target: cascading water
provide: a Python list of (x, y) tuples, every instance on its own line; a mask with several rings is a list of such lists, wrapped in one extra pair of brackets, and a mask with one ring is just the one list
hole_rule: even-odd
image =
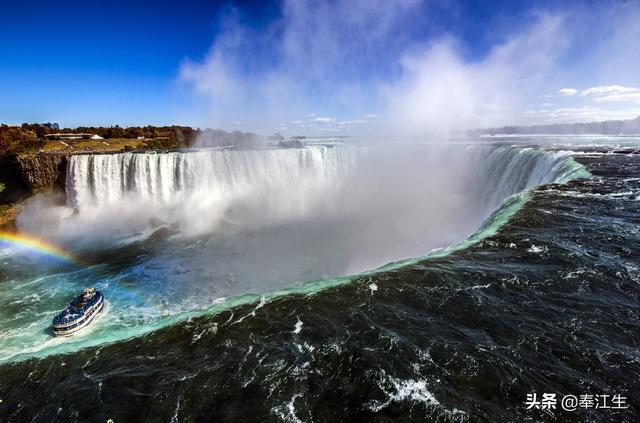
[(156, 154), (137, 154), (81, 155), (72, 157), (69, 163), (66, 188), (68, 204), (85, 215), (96, 215), (115, 207), (131, 211), (130, 220), (135, 229), (143, 231), (149, 220), (141, 221), (139, 216), (153, 217), (155, 222), (161, 221), (179, 225), (183, 232), (194, 235), (210, 232), (224, 219), (231, 220), (242, 218), (244, 213), (256, 211), (242, 223), (253, 224), (265, 219), (294, 218), (317, 206), (319, 198), (339, 185), (353, 158), (349, 148), (313, 147), (302, 149), (270, 149), (246, 151), (213, 150)]
[[(533, 149), (504, 147), (468, 146), (462, 149), (449, 147), (352, 147), (339, 146), (313, 146), (297, 149), (270, 149), (247, 151), (214, 150), (157, 154), (137, 153), (73, 156), (69, 162), (66, 188), (68, 205), (86, 214), (96, 214), (115, 205), (120, 209), (140, 205), (144, 215), (154, 215), (153, 209), (157, 210), (157, 220), (183, 224), (183, 229), (196, 221), (198, 232), (208, 232), (224, 218), (234, 220), (253, 210), (242, 223), (251, 224), (257, 221), (295, 218), (307, 214), (335, 212), (344, 213), (348, 204), (363, 216), (372, 212), (372, 197), (382, 200), (393, 191), (408, 187), (416, 190), (414, 196), (435, 195), (441, 198), (457, 195), (468, 197), (465, 206), (474, 208), (475, 219), (492, 211), (506, 198), (527, 188), (573, 176), (561, 153), (545, 153)], [(441, 189), (433, 189), (435, 180)], [(359, 199), (363, 204), (354, 204)]]
[(178, 196), (182, 199), (196, 197), (201, 201), (211, 201), (228, 204), (244, 196), (261, 191), (268, 194), (284, 189), (291, 189), (300, 193), (299, 184), (320, 186), (333, 177), (337, 177), (348, 165), (348, 149), (319, 147), (300, 149), (281, 149), (241, 151), (210, 150), (183, 153), (171, 152), (162, 154), (138, 153), (72, 156), (69, 164), (67, 179), (67, 194), (70, 205), (83, 208), (103, 205), (130, 195), (150, 200), (156, 205), (174, 202)]
[[(67, 179), (67, 205), (41, 219), (36, 211), (25, 210), (19, 221), (22, 228), (72, 247), (97, 268), (42, 274), (35, 265), (33, 275), (0, 285), (0, 299), (20, 305), (21, 313), (1, 314), (3, 360), (47, 354), (138, 335), (216, 306), (228, 306), (310, 281), (322, 280), (372, 269), (396, 260), (425, 255), (428, 251), (461, 241), (478, 229), (489, 216), (509, 197), (529, 187), (584, 176), (584, 169), (563, 153), (518, 148), (477, 145), (433, 146), (376, 146), (318, 145), (295, 149), (269, 149), (246, 151), (214, 150), (162, 153), (135, 153), (73, 156), (69, 161)], [(77, 291), (89, 285), (98, 285), (110, 306), (107, 316), (95, 324), (90, 334), (65, 341), (51, 340), (46, 330), (51, 316)], [(23, 301), (24, 288), (37, 295), (37, 301)], [(314, 289), (328, 286), (330, 282), (313, 284)]]

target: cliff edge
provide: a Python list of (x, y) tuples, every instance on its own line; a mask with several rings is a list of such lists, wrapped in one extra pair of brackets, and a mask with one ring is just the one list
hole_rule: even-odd
[(52, 188), (57, 189), (64, 189), (68, 156), (63, 154), (49, 153), (35, 154), (37, 155), (19, 156), (16, 159), (21, 177), (28, 191), (32, 194), (40, 190)]

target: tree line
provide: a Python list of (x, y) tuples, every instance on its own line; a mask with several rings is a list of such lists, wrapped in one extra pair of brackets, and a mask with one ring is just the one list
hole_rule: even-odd
[(0, 125), (0, 155), (15, 154), (42, 148), (46, 139), (45, 135), (59, 133), (86, 133), (95, 134), (107, 139), (113, 139), (117, 138), (132, 139), (143, 138), (150, 141), (153, 147), (162, 148), (175, 148), (188, 147), (194, 144), (201, 131), (187, 126), (160, 126), (128, 127), (124, 128), (119, 126), (101, 127), (85, 126), (74, 128), (65, 128), (59, 129), (53, 124), (25, 123), (19, 126)]
[[(179, 148), (192, 147), (198, 140), (198, 145), (207, 147), (224, 146), (232, 146), (238, 148), (253, 148), (263, 141), (257, 134), (238, 131), (227, 132), (219, 129), (201, 129), (184, 126), (160, 126), (122, 127), (118, 125), (107, 127), (84, 126), (73, 128), (58, 128), (58, 125), (49, 123), (41, 124), (36, 123), (32, 124), (25, 123), (19, 126), (0, 125), (0, 156), (15, 155), (27, 152), (37, 151), (45, 147), (46, 135), (60, 133), (94, 134), (106, 139), (144, 139), (144, 148)], [(277, 138), (272, 137), (268, 139), (285, 139), (278, 133)]]

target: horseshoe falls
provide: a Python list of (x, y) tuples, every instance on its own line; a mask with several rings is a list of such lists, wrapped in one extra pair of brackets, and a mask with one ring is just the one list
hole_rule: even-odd
[[(0, 297), (4, 303), (2, 325), (2, 361), (47, 355), (130, 338), (199, 315), (288, 292), (320, 290), (385, 265), (426, 256), (431, 250), (444, 251), (473, 235), (475, 240), (493, 232), (526, 201), (526, 189), (548, 183), (564, 181), (587, 174), (567, 153), (489, 145), (412, 145), (388, 146), (328, 144), (289, 149), (229, 150), (204, 150), (180, 152), (75, 155), (69, 159), (66, 182), (66, 206), (27, 208), (18, 220), (22, 230), (39, 235), (67, 249), (87, 264), (82, 267), (61, 268), (54, 263), (40, 263), (6, 250), (3, 257), (8, 266), (27, 270), (0, 285)], [(50, 318), (74, 292), (95, 284), (107, 297), (108, 312), (87, 334), (61, 342), (46, 331)]]

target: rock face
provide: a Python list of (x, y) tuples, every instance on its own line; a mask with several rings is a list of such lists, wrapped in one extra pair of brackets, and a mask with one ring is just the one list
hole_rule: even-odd
[(64, 189), (65, 184), (67, 160), (67, 156), (59, 154), (50, 154), (40, 154), (32, 156), (26, 156), (18, 157), (17, 161), (21, 175), (25, 185), (31, 193), (46, 188), (53, 188)]
[(0, 184), (4, 185), (4, 189), (0, 191), (0, 204), (8, 204), (16, 202), (23, 198), (29, 194), (29, 190), (25, 183), (17, 158), (4, 156), (0, 158)]

